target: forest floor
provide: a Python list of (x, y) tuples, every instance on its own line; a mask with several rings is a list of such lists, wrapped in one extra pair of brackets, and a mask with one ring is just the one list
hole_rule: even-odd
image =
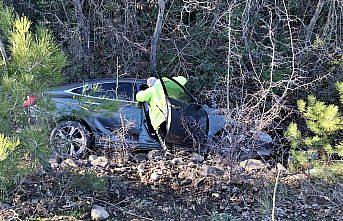
[[(4, 202), (0, 203), (0, 217), (4, 220), (91, 220), (91, 208), (95, 205), (103, 207), (109, 214), (108, 220), (271, 220), (274, 205), (276, 220), (342, 220), (343, 208), (343, 184), (341, 179), (314, 179), (305, 174), (292, 174), (280, 164), (274, 165), (258, 160), (251, 160), (239, 162), (216, 155), (210, 155), (205, 158), (198, 154), (183, 152), (165, 154), (160, 151), (151, 151), (147, 153), (110, 153), (109, 151), (88, 156), (86, 159), (67, 159), (60, 162), (51, 160), (51, 170), (41, 169), (21, 180), (15, 189)], [(275, 204), (272, 202), (275, 191)]]

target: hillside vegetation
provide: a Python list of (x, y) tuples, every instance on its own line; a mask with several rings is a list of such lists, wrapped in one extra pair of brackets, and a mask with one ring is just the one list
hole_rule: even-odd
[[(91, 220), (90, 211), (96, 204), (106, 208), (112, 220), (341, 220), (343, 193), (342, 177), (343, 173), (343, 6), (342, 0), (176, 0), (64, 0), (35, 0), (0, 0), (0, 167), (0, 220)], [(221, 109), (227, 119), (241, 122), (245, 126), (234, 128), (235, 134), (243, 136), (250, 127), (265, 131), (274, 138), (276, 154), (270, 159), (244, 161), (232, 155), (223, 157), (214, 151), (205, 156), (178, 150), (171, 153), (156, 152), (142, 153), (131, 152), (124, 147), (119, 150), (103, 149), (92, 152), (83, 159), (52, 159), (49, 143), (51, 116), (42, 115), (34, 126), (22, 104), (30, 95), (42, 97), (43, 92), (54, 86), (96, 78), (146, 78), (158, 74), (172, 76), (182, 75), (188, 79), (187, 88), (201, 103)], [(41, 99), (38, 105), (47, 110), (53, 108), (48, 99)]]

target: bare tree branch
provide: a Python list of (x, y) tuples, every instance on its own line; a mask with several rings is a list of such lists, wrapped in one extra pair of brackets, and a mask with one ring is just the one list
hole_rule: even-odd
[(161, 32), (163, 21), (164, 14), (165, 10), (165, 6), (166, 0), (158, 0), (159, 10), (158, 16), (154, 33), (153, 34), (151, 41), (151, 48), (150, 61), (150, 65), (152, 73), (156, 73), (157, 63), (157, 48), (159, 36)]
[(306, 39), (306, 43), (310, 43), (311, 41), (312, 36), (314, 28), (319, 17), (322, 10), (323, 6), (325, 2), (325, 0), (319, 0), (317, 4), (316, 10), (313, 16), (310, 21), (310, 23), (307, 29)]

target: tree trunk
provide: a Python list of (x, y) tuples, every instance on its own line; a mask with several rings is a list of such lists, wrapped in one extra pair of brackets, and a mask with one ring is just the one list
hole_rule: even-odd
[(165, 6), (166, 0), (158, 0), (159, 10), (155, 30), (152, 37), (151, 42), (151, 46), (150, 63), (151, 71), (152, 73), (156, 73), (157, 65), (157, 49), (159, 36), (161, 32), (163, 21), (164, 14), (165, 10)]
[(252, 0), (247, 0), (245, 6), (242, 16), (242, 36), (244, 44), (245, 50), (246, 53), (250, 54), (250, 49), (248, 37), (249, 34), (248, 29), (249, 21), (250, 17), (251, 1)]
[(313, 16), (310, 21), (310, 23), (307, 29), (306, 39), (306, 43), (310, 43), (311, 41), (312, 36), (314, 28), (319, 17), (322, 10), (323, 6), (325, 2), (325, 0), (319, 0), (316, 7), (316, 10)]
[(77, 23), (81, 38), (81, 45), (82, 51), (83, 53), (81, 57), (84, 61), (87, 68), (89, 71), (89, 61), (90, 55), (89, 44), (90, 32), (88, 22), (85, 16), (84, 15), (82, 8), (83, 8), (84, 0), (72, 0), (73, 5), (74, 3), (76, 13), (76, 17)]

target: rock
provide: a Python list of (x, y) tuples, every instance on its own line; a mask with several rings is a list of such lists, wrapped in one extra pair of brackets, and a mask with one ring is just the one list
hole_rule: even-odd
[(175, 158), (171, 160), (171, 163), (175, 165), (181, 164), (183, 162), (182, 158)]
[(48, 160), (50, 161), (49, 162), (52, 169), (54, 169), (58, 168), (60, 164), (58, 162), (56, 158), (52, 158)]
[(220, 193), (212, 193), (212, 197), (216, 198), (220, 198)]
[(194, 163), (202, 163), (204, 160), (204, 156), (201, 155), (197, 153), (193, 153), (190, 160)]
[(324, 171), (314, 168), (311, 169), (309, 169), (305, 171), (305, 174), (310, 175), (317, 175), (321, 173), (322, 172)]
[(304, 174), (293, 174), (295, 175), (291, 175), (284, 178), (285, 180), (292, 181), (298, 181), (307, 179), (306, 175)]
[(194, 185), (194, 187), (198, 188), (199, 187), (204, 184), (204, 180), (207, 178), (203, 177), (202, 178), (195, 180)]
[(134, 155), (134, 158), (135, 162), (139, 163), (143, 161), (147, 160), (147, 158), (146, 154), (142, 153), (138, 153)]
[(62, 161), (61, 157), (58, 154), (57, 152), (53, 152), (53, 153), (50, 158), (48, 162), (50, 163), (50, 165), (53, 169), (59, 166), (59, 164), (63, 163), (62, 162)]
[(208, 169), (208, 174), (211, 175), (220, 176), (224, 175), (224, 170), (222, 168), (215, 166), (210, 166)]
[(106, 208), (96, 205), (95, 204), (92, 208), (91, 213), (91, 219), (94, 220), (99, 221), (107, 219), (109, 217), (109, 213), (104, 209)]
[(64, 160), (61, 164), (62, 167), (67, 167), (78, 168), (78, 165), (71, 159), (68, 159)]
[(191, 178), (187, 178), (183, 180), (182, 180), (180, 184), (181, 185), (188, 185), (192, 183), (192, 179)]
[(196, 166), (196, 164), (192, 162), (190, 162), (186, 165), (191, 168), (195, 168)]
[(183, 171), (182, 171), (178, 174), (178, 178), (182, 180), (186, 178), (187, 176), (187, 172)]
[(93, 161), (97, 159), (99, 157), (95, 155), (91, 155), (88, 157), (89, 161)]
[(199, 173), (202, 176), (207, 176), (211, 175), (216, 176), (220, 176), (224, 175), (224, 170), (221, 168), (214, 166), (203, 165), (200, 170)]
[(198, 172), (199, 172), (199, 175), (204, 177), (208, 176), (208, 167), (210, 166), (206, 165), (203, 165)]
[(288, 171), (287, 170), (281, 163), (277, 163), (276, 168), (277, 169), (281, 171), (282, 172)]
[(258, 170), (262, 170), (266, 168), (268, 166), (265, 163), (260, 160), (253, 159), (250, 159), (243, 161), (239, 164), (241, 168), (245, 170), (251, 172), (249, 171)]
[(157, 161), (161, 161), (163, 159), (162, 156), (156, 156), (155, 159)]
[(260, 149), (256, 151), (259, 157), (260, 155), (262, 158), (262, 156), (266, 157), (267, 156), (271, 156), (272, 154), (272, 150), (270, 149)]
[(151, 160), (155, 160), (156, 158), (156, 157), (160, 156), (160, 158), (163, 154), (163, 151), (159, 150), (152, 150), (150, 151), (149, 151), (148, 155), (148, 159)]
[(143, 173), (145, 168), (145, 164), (141, 163), (137, 166), (137, 169), (139, 173)]
[(0, 201), (0, 210), (3, 210), (8, 208), (11, 207), (10, 205), (6, 203), (1, 203)]
[(258, 140), (261, 142), (266, 143), (272, 143), (273, 141), (272, 137), (266, 133), (261, 131), (260, 131), (257, 133), (259, 138)]
[(174, 157), (174, 155), (168, 151), (166, 151), (164, 155), (164, 157), (168, 160), (172, 160)]
[(96, 156), (91, 158), (91, 156), (95, 156), (93, 155), (92, 155), (89, 157), (91, 165), (93, 166), (97, 166), (104, 167), (108, 164), (108, 160), (107, 158), (103, 156), (97, 157)]
[(183, 171), (178, 174), (178, 178), (182, 180), (188, 179), (188, 178), (193, 180), (194, 178), (195, 177), (193, 172), (191, 171)]
[(160, 174), (156, 172), (154, 172), (150, 175), (150, 179), (153, 181), (158, 181), (160, 178)]

